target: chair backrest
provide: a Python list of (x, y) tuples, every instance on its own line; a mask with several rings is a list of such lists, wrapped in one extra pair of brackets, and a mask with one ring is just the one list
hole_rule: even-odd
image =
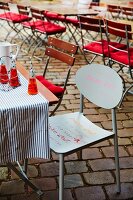
[(76, 54), (78, 47), (79, 46), (70, 43), (53, 37), (49, 37), (48, 40), (48, 44), (47, 42), (48, 47), (46, 49), (45, 54), (50, 57), (52, 57), (61, 61), (71, 66), (74, 64), (75, 59), (74, 55)]
[(79, 15), (78, 17), (80, 25), (80, 28), (85, 30), (97, 32), (105, 32), (104, 26), (104, 22), (103, 19), (94, 17), (90, 17)]
[(123, 87), (122, 80), (115, 70), (112, 69), (107, 66), (98, 64), (90, 64), (92, 65), (88, 65), (79, 69), (76, 74), (76, 84), (81, 94), (93, 103), (100, 107), (107, 109), (111, 109), (117, 106), (119, 103), (122, 97), (123, 91)]
[(108, 40), (112, 39), (111, 38), (111, 34), (112, 35), (122, 38), (126, 39), (126, 44), (128, 48), (129, 44), (128, 43), (131, 38), (132, 40), (132, 31), (131, 33), (132, 28), (130, 24), (117, 22), (118, 21), (113, 21), (108, 19), (104, 19), (106, 28), (107, 36), (108, 36)]
[(8, 3), (4, 2), (0, 2), (0, 9), (6, 11), (10, 11), (10, 8)]
[(125, 18), (129, 19), (133, 19), (131, 18), (133, 15), (133, 7), (129, 7), (121, 6), (121, 13), (123, 18), (127, 17)]
[(81, 36), (82, 46), (85, 46), (87, 43), (98, 39), (98, 40), (102, 40), (103, 38), (103, 33), (105, 33), (105, 31), (104, 22), (102, 18), (90, 17), (79, 15), (78, 17), (80, 30)]
[(31, 14), (33, 19), (38, 20), (44, 20), (44, 10), (43, 10), (36, 8), (31, 7), (30, 10)]
[(115, 5), (109, 4), (108, 3), (107, 8), (108, 13), (110, 13), (112, 18), (119, 18), (121, 11), (121, 9), (119, 5)]
[[(64, 92), (65, 92), (68, 81), (70, 74), (71, 68), (74, 64), (75, 59), (75, 55), (78, 49), (78, 46), (74, 44), (72, 44), (63, 40), (49, 36), (48, 39), (47, 45), (49, 45), (46, 48), (45, 55), (47, 56), (46, 63), (43, 75), (44, 79), (46, 74), (50, 59), (52, 58), (57, 59), (60, 63), (60, 61), (66, 64), (67, 65), (63, 65), (63, 78), (61, 74), (60, 74), (58, 79), (58, 83), (56, 86), (58, 85), (60, 88), (60, 85), (64, 86), (61, 88), (63, 89), (61, 93), (60, 94), (56, 94), (54, 90), (54, 93), (57, 97), (58, 95), (59, 100), (53, 111), (51, 112), (50, 116), (52, 116), (58, 108), (60, 105), (63, 98)], [(59, 80), (59, 79), (61, 80), (61, 85)], [(65, 73), (64, 75), (64, 71), (65, 69)]]
[(28, 16), (29, 14), (29, 7), (21, 5), (17, 5), (19, 4), (16, 5), (18, 10), (19, 14), (26, 15)]
[(90, 10), (92, 8), (98, 7), (100, 3), (98, 2), (94, 2), (92, 1), (89, 5)]

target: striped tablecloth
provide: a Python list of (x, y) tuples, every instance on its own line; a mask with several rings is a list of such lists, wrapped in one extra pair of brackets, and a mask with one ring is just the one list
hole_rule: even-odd
[(27, 95), (27, 89), (28, 85), (27, 81), (24, 77), (20, 76), (21, 86), (15, 89), (8, 91), (9, 92), (0, 90), (0, 163), (4, 163), (17, 161), (22, 160), (26, 158), (46, 158), (46, 159), (50, 157), (49, 139), (48, 132), (48, 110), (49, 106), (47, 100), (39, 94), (35, 95)]

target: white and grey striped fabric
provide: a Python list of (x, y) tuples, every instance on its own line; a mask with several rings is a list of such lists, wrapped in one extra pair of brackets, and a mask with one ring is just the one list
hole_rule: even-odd
[(35, 95), (27, 95), (28, 82), (24, 77), (20, 76), (21, 86), (15, 89), (13, 89), (7, 92), (0, 90), (0, 163), (4, 163), (17, 161), (22, 160), (26, 158), (46, 158), (46, 159), (50, 157), (49, 139), (48, 130), (48, 111), (49, 105), (47, 100), (39, 94)]

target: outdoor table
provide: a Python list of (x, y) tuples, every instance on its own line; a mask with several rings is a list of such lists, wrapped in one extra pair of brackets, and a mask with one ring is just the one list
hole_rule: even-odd
[[(49, 136), (48, 133), (48, 117), (49, 103), (45, 96), (40, 93), (36, 95), (28, 95), (27, 91), (28, 85), (26, 70), (23, 70), (22, 66), (18, 63), (18, 67), (22, 74), (19, 71), (19, 76), (21, 84), (18, 88), (12, 89), (8, 91), (0, 90), (0, 153), (0, 164), (6, 164), (10, 168), (27, 184), (41, 196), (42, 192), (32, 184), (24, 174), (19, 172), (14, 166), (12, 162), (20, 161), (29, 158), (42, 158), (46, 159), (50, 158)], [(54, 103), (57, 99), (56, 97), (53, 99)], [(52, 94), (51, 93), (50, 100), (52, 102), (51, 98)], [(25, 73), (25, 77), (23, 76)]]
[(77, 2), (73, 1), (64, 1), (66, 2), (56, 1), (50, 2), (46, 1), (42, 1), (38, 2), (21, 0), (21, 3), (27, 6), (30, 6), (43, 10), (43, 9), (46, 10), (59, 13), (60, 14), (67, 16), (71, 16), (84, 15), (95, 15), (99, 14), (100, 11), (97, 11), (93, 9), (89, 9), (89, 5), (87, 5), (84, 7), (79, 6)]

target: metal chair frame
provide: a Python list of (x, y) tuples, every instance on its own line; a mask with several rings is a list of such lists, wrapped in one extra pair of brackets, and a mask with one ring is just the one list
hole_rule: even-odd
[[(80, 92), (80, 111), (75, 113), (69, 113), (67, 114), (54, 116), (49, 118), (50, 147), (55, 153), (59, 155), (59, 200), (64, 200), (64, 156), (68, 155), (75, 152), (107, 139), (112, 137), (114, 140), (115, 162), (116, 164), (116, 175), (117, 189), (117, 193), (121, 193), (120, 176), (119, 161), (118, 144), (117, 129), (116, 112), (116, 108), (120, 101), (122, 97), (123, 88), (122, 81), (119, 75), (112, 69), (106, 66), (102, 65), (95, 64), (91, 64), (81, 68), (77, 71), (76, 76), (76, 84)], [(84, 108), (83, 99), (86, 98), (90, 101), (98, 106), (103, 108), (112, 110), (112, 127), (113, 131), (108, 131), (104, 129), (97, 126), (85, 117), (83, 113), (83, 106)], [(98, 136), (102, 133), (103, 131), (103, 136)], [(85, 80), (87, 80), (87, 85), (85, 81)], [(104, 97), (103, 93), (106, 94)]]

